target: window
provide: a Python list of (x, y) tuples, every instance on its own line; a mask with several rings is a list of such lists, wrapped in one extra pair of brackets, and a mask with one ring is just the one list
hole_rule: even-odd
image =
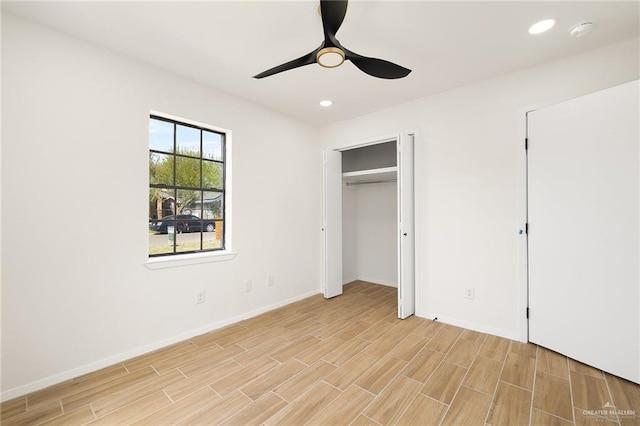
[(220, 131), (151, 114), (149, 121), (149, 245), (148, 252), (150, 257), (220, 250), (225, 250), (225, 162), (226, 134)]

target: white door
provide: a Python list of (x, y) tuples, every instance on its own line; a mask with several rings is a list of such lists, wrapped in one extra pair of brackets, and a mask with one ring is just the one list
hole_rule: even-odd
[(397, 151), (398, 177), (397, 181), (398, 223), (398, 317), (404, 319), (415, 313), (415, 245), (414, 222), (414, 134), (401, 134), (398, 139)]
[(582, 362), (635, 382), (640, 382), (639, 202), (639, 85), (636, 81), (528, 113), (528, 136), (529, 308), (529, 340)]
[(323, 216), (324, 250), (324, 298), (331, 298), (342, 294), (342, 178), (342, 156), (341, 152), (330, 150), (324, 150), (323, 174), (324, 188)]

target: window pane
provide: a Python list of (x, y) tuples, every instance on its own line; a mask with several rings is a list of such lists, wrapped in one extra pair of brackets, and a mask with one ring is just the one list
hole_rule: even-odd
[(176, 125), (176, 141), (177, 153), (188, 155), (195, 157), (200, 157), (200, 130), (195, 128), (180, 125)]
[(176, 156), (176, 185), (178, 186), (199, 188), (201, 183), (200, 178), (200, 159), (180, 157)]
[(219, 161), (223, 161), (222, 150), (222, 135), (212, 132), (207, 131), (203, 131), (203, 158), (205, 158)]
[(174, 156), (149, 152), (149, 178), (150, 184), (156, 184), (173, 185), (173, 160)]
[(213, 192), (205, 191), (203, 194), (204, 197), (203, 202), (203, 214), (201, 217), (206, 220), (207, 219), (221, 219), (223, 216), (222, 201), (223, 197), (222, 196), (223, 194), (219, 192)]
[(173, 235), (170, 231), (175, 225), (173, 220), (175, 217), (173, 214), (175, 205), (174, 198), (170, 193), (163, 189), (159, 189), (151, 188), (149, 192), (149, 255), (173, 253)]
[(174, 234), (153, 234), (149, 233), (149, 255), (165, 254), (169, 253), (173, 253), (173, 240)]
[(177, 206), (179, 216), (190, 215), (201, 217), (201, 191), (193, 190), (178, 190), (177, 193), (178, 197), (177, 200), (178, 208)]
[(202, 186), (205, 188), (216, 188), (223, 189), (223, 164), (210, 161), (203, 160), (202, 165)]
[[(222, 236), (223, 224), (222, 220), (217, 220), (213, 226), (213, 231), (209, 232), (206, 231), (207, 228), (205, 226), (205, 231), (203, 234), (203, 249), (206, 250), (217, 249), (222, 247)], [(208, 227), (211, 229), (211, 226)]]
[(173, 191), (169, 190), (154, 188), (149, 188), (149, 219), (152, 221), (158, 220), (174, 214), (175, 203), (174, 200), (174, 195)]
[(150, 118), (149, 125), (149, 145), (150, 149), (168, 152), (173, 152), (173, 134), (174, 124), (169, 122)]
[(193, 230), (200, 227), (199, 223), (197, 226), (193, 224), (188, 231), (183, 225), (178, 225), (179, 229), (181, 227), (184, 229), (178, 234), (176, 234), (176, 252), (189, 252), (194, 251), (201, 250), (201, 232)]
[(178, 191), (178, 200), (177, 215), (175, 215), (174, 228), (175, 232), (176, 252), (187, 252), (200, 250), (200, 236), (201, 222), (199, 218), (191, 214), (191, 210), (196, 191)]

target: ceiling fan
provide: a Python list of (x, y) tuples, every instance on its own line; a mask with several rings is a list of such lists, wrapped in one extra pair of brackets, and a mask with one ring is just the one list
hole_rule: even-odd
[(342, 64), (345, 60), (349, 60), (362, 71), (372, 76), (385, 79), (397, 79), (407, 76), (411, 70), (385, 60), (362, 56), (343, 47), (335, 36), (345, 17), (347, 8), (348, 0), (320, 0), (320, 6), (324, 35), (324, 41), (317, 49), (303, 56), (265, 71), (253, 77), (259, 79), (285, 71), (315, 63), (327, 68), (333, 68)]

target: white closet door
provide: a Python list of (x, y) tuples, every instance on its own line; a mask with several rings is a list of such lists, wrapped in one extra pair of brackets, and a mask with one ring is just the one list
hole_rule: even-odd
[(323, 209), (324, 257), (324, 295), (326, 299), (343, 294), (342, 283), (342, 156), (341, 152), (325, 149), (323, 166), (324, 186)]
[(398, 317), (404, 319), (415, 313), (415, 246), (414, 223), (414, 136), (410, 134), (401, 134), (398, 139), (398, 148), (397, 152), (398, 164), (398, 218), (399, 224), (398, 231)]
[(639, 205), (639, 85), (636, 81), (528, 113), (528, 125), (529, 303), (530, 308), (529, 333), (530, 341), (634, 382), (640, 382)]

